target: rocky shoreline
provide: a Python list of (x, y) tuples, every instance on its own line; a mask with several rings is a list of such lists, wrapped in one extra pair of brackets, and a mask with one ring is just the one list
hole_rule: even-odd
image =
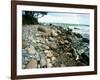
[(64, 28), (60, 26), (48, 25), (49, 26), (45, 25), (37, 24), (39, 25), (24, 25), (22, 28), (22, 67), (23, 69), (36, 68), (45, 68), (60, 67), (77, 66), (88, 66), (89, 64), (89, 41), (88, 39), (83, 37), (82, 35), (78, 33), (72, 32), (72, 29), (68, 28), (69, 29), (64, 29)]

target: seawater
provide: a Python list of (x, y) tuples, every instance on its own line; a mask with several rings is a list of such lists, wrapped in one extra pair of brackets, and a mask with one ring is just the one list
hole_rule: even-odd
[(72, 29), (72, 31), (76, 33), (80, 33), (83, 37), (88, 38), (89, 38), (90, 30), (90, 26), (85, 24), (73, 24), (59, 23), (41, 23), (45, 25), (50, 25), (51, 24), (59, 27), (60, 26), (64, 28), (64, 29), (68, 29), (68, 28)]
[(72, 31), (76, 33), (80, 33), (82, 35), (86, 38), (89, 38), (90, 28), (90, 26), (85, 24), (68, 24), (58, 23), (54, 23), (56, 24), (52, 24), (54, 25), (63, 27), (65, 29), (69, 28), (73, 30)]

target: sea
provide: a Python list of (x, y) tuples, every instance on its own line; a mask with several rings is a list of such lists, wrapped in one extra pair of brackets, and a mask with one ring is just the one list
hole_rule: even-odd
[(89, 39), (90, 29), (90, 25), (82, 24), (73, 24), (59, 23), (42, 23), (45, 25), (50, 25), (51, 24), (56, 26), (60, 26), (64, 28), (64, 29), (68, 29), (68, 28), (72, 29), (73, 32), (78, 33), (79, 33), (84, 37)]

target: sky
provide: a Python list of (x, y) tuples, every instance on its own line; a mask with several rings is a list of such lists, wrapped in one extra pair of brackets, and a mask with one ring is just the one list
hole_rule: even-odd
[(78, 13), (66, 13), (68, 12), (64, 13), (52, 12), (48, 12), (48, 14), (44, 16), (43, 17), (38, 19), (39, 22), (52, 23), (63, 23), (76, 24), (82, 24), (89, 25), (90, 24), (90, 20), (88, 19), (90, 19), (90, 15), (87, 13), (88, 14), (84, 13), (86, 14)]

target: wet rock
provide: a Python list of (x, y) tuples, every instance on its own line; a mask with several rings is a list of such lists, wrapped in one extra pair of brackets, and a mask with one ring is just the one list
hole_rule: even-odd
[(86, 64), (89, 65), (89, 58), (86, 54), (85, 56), (85, 53), (82, 53), (81, 56), (85, 61)]
[(83, 37), (82, 42), (89, 43), (89, 39), (85, 38), (84, 39)]
[(76, 27), (73, 29), (79, 30), (81, 29)]
[(49, 26), (53, 26), (53, 24), (49, 24)]
[(73, 40), (72, 37), (67, 37), (67, 40), (72, 43)]
[(79, 38), (82, 38), (82, 35), (78, 33), (74, 33), (75, 36)]
[(27, 69), (32, 68), (37, 68), (37, 61), (34, 59), (33, 59), (27, 64), (26, 68), (29, 68)]

